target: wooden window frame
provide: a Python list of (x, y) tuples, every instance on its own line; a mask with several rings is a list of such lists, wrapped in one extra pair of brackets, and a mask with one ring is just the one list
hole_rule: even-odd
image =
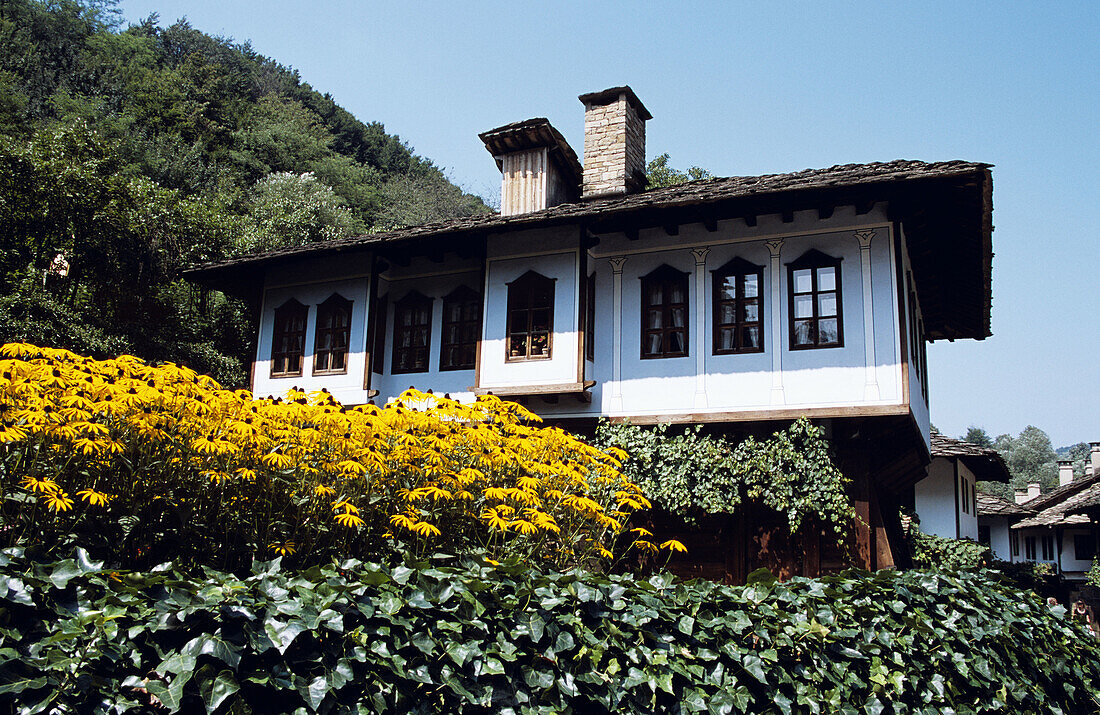
[[(555, 279), (544, 276), (530, 269), (514, 281), (508, 283), (505, 352), (505, 363), (547, 360), (552, 359), (554, 324)], [(546, 337), (546, 344), (543, 354), (535, 354), (534, 335), (544, 331), (533, 331), (534, 312), (538, 310), (548, 310)], [(548, 290), (548, 306), (533, 306), (532, 302), (536, 292), (540, 288)], [(513, 355), (512, 340), (520, 336), (525, 336), (523, 354)], [(523, 315), (522, 319), (516, 318), (521, 312)]]
[[(353, 301), (347, 299), (338, 293), (334, 293), (317, 307), (317, 312), (315, 332), (313, 369), (312, 375), (331, 375), (348, 374), (348, 359), (350, 355), (350, 338), (353, 309)], [(335, 314), (342, 311), (346, 314), (346, 323), (341, 327), (324, 327), (327, 318), (330, 313)], [(341, 352), (343, 353), (343, 368), (332, 369), (332, 357)], [(334, 349), (335, 339), (339, 333), (343, 333), (343, 347)], [(322, 338), (326, 335), (331, 335), (328, 350), (322, 349)]]
[[(663, 264), (646, 275), (641, 277), (640, 322), (641, 339), (640, 344), (640, 356), (642, 360), (690, 357), (690, 327), (691, 319), (690, 278), (691, 274)], [(663, 328), (647, 328), (647, 314), (650, 309), (646, 299), (653, 282), (659, 282), (663, 285), (662, 296), (668, 296), (668, 288), (677, 282), (682, 289), (684, 301), (680, 303), (671, 303), (666, 301), (661, 304)], [(663, 349), (668, 345), (668, 337), (670, 332), (683, 332), (683, 351), (674, 352)], [(662, 351), (658, 353), (647, 353), (646, 349), (648, 336), (661, 333), (661, 343)], [(671, 312), (679, 306), (684, 312), (684, 326), (669, 326)]]
[(588, 275), (586, 281), (585, 304), (585, 358), (590, 361), (595, 361), (595, 295), (596, 273)]
[[(309, 308), (292, 297), (274, 310), (273, 336), (271, 350), (270, 377), (275, 378), (302, 377), (305, 358), (305, 338), (307, 333)], [(295, 352), (289, 350), (280, 352), (279, 347), (283, 339), (298, 335), (299, 350)], [(296, 354), (298, 358), (298, 367), (296, 371), (276, 368), (288, 366), (290, 358)], [(287, 322), (298, 316), (301, 320), (301, 329), (287, 330)]]
[[(760, 353), (765, 352), (764, 309), (764, 267), (736, 257), (712, 272), (712, 355), (725, 355)], [(741, 346), (742, 328), (757, 326), (759, 332), (758, 347), (746, 347)], [(741, 321), (742, 307), (749, 301), (755, 301), (758, 308), (758, 321)], [(757, 295), (751, 299), (744, 296), (744, 283), (742, 278), (751, 275), (757, 278)], [(736, 277), (735, 298), (731, 300), (723, 297), (723, 286), (726, 278)], [(725, 349), (721, 347), (720, 335), (722, 329), (733, 329), (734, 347)], [(734, 323), (721, 323), (721, 315), (723, 304), (733, 304)]]
[[(482, 298), (481, 294), (465, 285), (461, 285), (443, 298), (442, 309), (441, 347), (440, 351), (439, 371), (472, 370), (476, 368), (477, 356), (477, 344), (481, 330)], [(475, 317), (471, 320), (465, 320), (449, 321), (449, 308), (457, 302), (461, 305), (470, 304), (475, 304)], [(464, 326), (474, 325), (475, 338), (471, 341), (448, 342), (448, 328), (456, 323), (460, 332)], [(467, 364), (455, 365), (446, 363), (449, 348), (467, 346), (471, 351), (471, 361)]]
[(373, 359), (372, 372), (379, 375), (384, 375), (385, 359), (385, 350), (388, 322), (388, 298), (385, 294), (376, 298), (373, 308), (375, 312), (375, 332), (373, 338)]
[[(787, 264), (788, 269), (787, 280), (789, 349), (793, 351), (838, 348), (844, 348), (844, 334), (841, 257), (833, 257), (812, 248), (795, 261)], [(837, 322), (837, 341), (823, 344), (818, 341), (820, 321), (835, 318)], [(836, 301), (836, 316), (819, 316), (819, 296), (826, 293), (835, 293)], [(818, 269), (832, 267), (835, 272), (835, 286), (833, 291), (821, 291), (818, 287)], [(795, 297), (811, 295), (813, 312), (810, 318), (795, 318)], [(796, 344), (796, 323), (806, 320), (811, 321), (812, 338), (813, 342), (809, 344)], [(794, 277), (795, 271), (810, 269), (811, 281), (811, 292), (796, 292)]]
[[(432, 337), (432, 330), (434, 299), (426, 296), (416, 291), (410, 291), (400, 300), (394, 303), (393, 338), (390, 373), (394, 375), (401, 374), (423, 373), (430, 371), (430, 356)], [(401, 338), (403, 332), (427, 327), (427, 333), (424, 345), (415, 347), (401, 348)], [(401, 351), (419, 349), (424, 348), (425, 352), (422, 367), (403, 367), (400, 358)], [(407, 326), (403, 326), (401, 318), (405, 311), (414, 311), (421, 308), (426, 311), (428, 318), (426, 325), (419, 323)]]

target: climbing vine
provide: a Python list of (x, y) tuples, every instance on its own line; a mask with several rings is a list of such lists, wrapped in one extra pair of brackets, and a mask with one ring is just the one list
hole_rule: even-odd
[(791, 533), (797, 532), (808, 519), (815, 519), (838, 535), (843, 534), (855, 515), (846, 488), (849, 481), (835, 465), (822, 429), (803, 417), (765, 441), (749, 437), (737, 444), (724, 437), (704, 435), (698, 425), (679, 434), (670, 434), (667, 424), (646, 428), (624, 423), (601, 422), (597, 428), (596, 443), (604, 448), (617, 446), (631, 455), (623, 465), (622, 474), (641, 488), (655, 505), (696, 525), (706, 515), (735, 513), (747, 500), (759, 503), (784, 515)]

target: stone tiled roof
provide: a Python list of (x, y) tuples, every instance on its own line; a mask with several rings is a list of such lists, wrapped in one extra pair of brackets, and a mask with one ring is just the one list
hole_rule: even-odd
[(1021, 505), (1037, 512), (1036, 516), (1017, 522), (1012, 528), (1023, 528), (1043, 526), (1058, 526), (1088, 524), (1091, 519), (1077, 510), (1100, 500), (1100, 475), (1075, 480), (1027, 502)]
[(989, 481), (1008, 482), (1011, 478), (1007, 466), (999, 452), (994, 449), (985, 447), (972, 443), (947, 437), (936, 431), (931, 432), (931, 457), (958, 458), (981, 480)]
[(241, 284), (257, 280), (258, 270), (269, 264), (363, 249), (431, 243), (434, 248), (451, 250), (491, 233), (580, 223), (594, 234), (618, 232), (626, 226), (658, 226), (702, 221), (704, 217), (725, 218), (816, 208), (820, 210), (847, 202), (891, 201), (891, 210), (910, 219), (906, 230), (917, 277), (930, 283), (920, 286), (927, 333), (933, 339), (963, 337), (983, 338), (989, 335), (992, 186), (988, 164), (962, 161), (929, 162), (897, 160), (888, 162), (844, 165), (779, 174), (707, 179), (620, 196), (562, 204), (540, 211), (514, 215), (477, 215), (371, 234), (291, 247), (192, 266), (183, 272), (182, 277), (228, 292), (245, 292)]
[(976, 494), (978, 516), (1020, 516), (1034, 514), (1034, 511), (997, 496), (979, 491)]

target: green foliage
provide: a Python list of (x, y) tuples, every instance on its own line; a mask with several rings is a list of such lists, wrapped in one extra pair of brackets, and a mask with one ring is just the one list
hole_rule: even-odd
[(731, 587), (705, 582), (676, 583), (670, 578), (544, 572), (508, 565), (456, 564), (445, 558), (393, 567), (354, 562), (290, 574), (276, 562), (256, 564), (244, 579), (213, 571), (191, 579), (165, 565), (146, 573), (111, 573), (79, 551), (74, 559), (39, 564), (13, 549), (0, 554), (0, 704), (17, 712), (125, 711), (149, 708), (153, 698), (168, 712), (331, 712), (678, 713), (1095, 712), (1100, 653), (1095, 641), (1060, 608), (975, 573), (850, 572), (817, 580), (803, 579)]
[(669, 166), (670, 156), (667, 152), (653, 159), (647, 164), (646, 175), (648, 189), (658, 188), (680, 184), (701, 179), (712, 178), (712, 174), (708, 171), (696, 166), (692, 166), (685, 173)]
[[(172, 281), (187, 263), (220, 259), (246, 248), (267, 248), (488, 210), (481, 201), (452, 185), (442, 172), (377, 123), (365, 124), (301, 81), (297, 73), (255, 53), (249, 45), (206, 35), (183, 21), (162, 29), (155, 16), (122, 30), (113, 0), (7, 0), (0, 4), (0, 277), (0, 296), (22, 295), (32, 307), (0, 306), (0, 341), (30, 339), (82, 351), (130, 352), (157, 360), (185, 361), (231, 385), (240, 385), (253, 350), (254, 328), (240, 317), (249, 311), (242, 302), (200, 299)], [(40, 281), (57, 254), (72, 266), (66, 280)], [(27, 289), (27, 275), (39, 276), (36, 290)], [(287, 202), (297, 198), (304, 206), (289, 208)]]
[(915, 565), (922, 568), (936, 568), (954, 571), (974, 571), (988, 566), (992, 560), (991, 551), (989, 547), (969, 539), (953, 539), (923, 532), (915, 527), (911, 527), (909, 535)]
[(645, 428), (623, 423), (601, 422), (597, 429), (596, 444), (604, 447), (617, 446), (631, 455), (623, 467), (623, 473), (641, 488), (655, 505), (694, 524), (705, 514), (734, 514), (745, 500), (753, 500), (784, 515), (793, 534), (811, 517), (830, 527), (838, 537), (849, 529), (854, 513), (845, 489), (848, 481), (835, 465), (822, 429), (801, 418), (763, 442), (750, 437), (736, 445), (724, 438), (704, 435), (698, 425), (678, 435), (669, 434), (667, 425)]
[(1086, 582), (1092, 586), (1100, 587), (1100, 558), (1094, 557), (1092, 565), (1086, 575)]
[[(1012, 501), (1016, 489), (1025, 489), (1029, 483), (1036, 482), (1040, 483), (1043, 494), (1058, 485), (1056, 462), (1058, 458), (1048, 435), (1041, 429), (1028, 425), (1016, 438), (1009, 434), (1001, 434), (989, 445), (998, 451), (1004, 459), (1011, 475), (1011, 481), (1006, 484), (994, 482), (980, 482), (979, 487), (984, 491)], [(983, 434), (987, 440), (988, 436), (981, 428), (971, 427), (967, 434), (967, 439), (972, 435), (980, 439)]]

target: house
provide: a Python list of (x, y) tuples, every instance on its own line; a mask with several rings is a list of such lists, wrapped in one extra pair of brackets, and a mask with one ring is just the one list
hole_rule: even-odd
[[(711, 179), (645, 191), (645, 128), (652, 115), (628, 86), (584, 95), (584, 164), (558, 131), (541, 117), (505, 125), (479, 135), (502, 173), (501, 212), (279, 250), (194, 267), (184, 276), (202, 285), (250, 298), (258, 316), (258, 344), (251, 380), (256, 394), (280, 394), (292, 386), (327, 390), (348, 404), (391, 399), (411, 385), (468, 400), (487, 393), (524, 402), (548, 421), (583, 433), (601, 419), (698, 424), (737, 435), (768, 434), (804, 414), (824, 425), (852, 486), (859, 519), (852, 529), (857, 561), (868, 567), (888, 566), (903, 558), (897, 498), (923, 476), (930, 448), (926, 341), (986, 338), (990, 334), (992, 183), (989, 165), (961, 161), (852, 164), (784, 174)], [(737, 580), (755, 565), (767, 536), (758, 522), (725, 526), (702, 573)], [(838, 561), (809, 534), (786, 573), (815, 573)]]
[(1032, 496), (1038, 492), (1038, 484), (1029, 485), (1030, 493), (1023, 490), (1017, 491), (1017, 502), (1035, 514), (1016, 521), (1010, 527), (1010, 553), (1013, 561), (1049, 562), (1058, 574), (1070, 582), (1082, 583), (1100, 546), (1100, 442), (1092, 442), (1091, 447), (1089, 469), (1082, 478), (1074, 478), (1072, 462), (1066, 461), (1059, 462), (1059, 486), (1046, 494)]
[(1012, 525), (1024, 518), (1036, 514), (1033, 510), (994, 495), (979, 491), (976, 493), (977, 503), (977, 518), (978, 542), (990, 547), (993, 557), (1003, 561), (1019, 561), (1019, 543), (1011, 531)]
[(913, 509), (919, 517), (921, 531), (948, 538), (966, 538), (980, 540), (977, 480), (1007, 482), (1012, 478), (1001, 455), (995, 450), (968, 442), (949, 438), (933, 430), (931, 434), (930, 463), (927, 468), (927, 475), (913, 486)]

